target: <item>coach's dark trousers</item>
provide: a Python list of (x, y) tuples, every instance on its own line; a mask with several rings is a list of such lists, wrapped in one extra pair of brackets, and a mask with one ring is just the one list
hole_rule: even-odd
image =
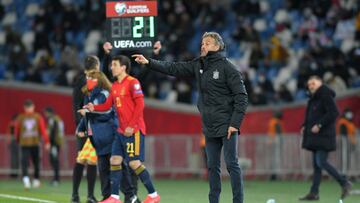
[(227, 169), (230, 175), (231, 180), (231, 184), (233, 196), (233, 203), (243, 203), (243, 184), (241, 170), (238, 162), (237, 151), (237, 142), (238, 136), (234, 134), (229, 140), (227, 137), (220, 137), (212, 138), (206, 137), (206, 151), (208, 159), (208, 171), (210, 188), (209, 197), (209, 203), (219, 203), (219, 199), (221, 191), (221, 174), (220, 165), (221, 151), (223, 147), (224, 152), (224, 156), (226, 164)]
[(310, 192), (314, 194), (318, 194), (319, 192), (319, 188), (321, 180), (322, 174), (322, 169), (323, 169), (329, 173), (342, 187), (346, 184), (347, 180), (344, 176), (340, 175), (336, 169), (327, 161), (328, 157), (328, 152), (324, 151), (314, 151), (313, 154), (313, 166), (314, 170), (313, 181)]

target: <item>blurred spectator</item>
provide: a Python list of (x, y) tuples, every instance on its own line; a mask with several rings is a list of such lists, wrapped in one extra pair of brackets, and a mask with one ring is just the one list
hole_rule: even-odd
[(249, 97), (250, 102), (254, 105), (266, 105), (268, 102), (267, 97), (266, 97), (264, 92), (262, 88), (263, 87), (257, 86), (255, 86), (252, 91), (252, 93), (251, 97)]
[(1, 3), (0, 5), (0, 20), (2, 20), (4, 16), (5, 13), (4, 8), (4, 7)]
[(186, 103), (191, 103), (192, 96), (191, 87), (191, 80), (179, 79), (178, 79), (176, 83), (177, 98), (177, 102)]
[(278, 91), (277, 90), (276, 96), (278, 101), (282, 103), (286, 103), (291, 102), (293, 101), (293, 97), (291, 93), (288, 89), (286, 85), (285, 84), (281, 84)]
[(260, 72), (259, 74), (257, 83), (260, 88), (261, 88), (261, 93), (262, 91), (266, 98), (266, 101), (272, 101), (274, 94), (274, 88), (272, 83), (266, 76), (263, 72)]
[(43, 49), (38, 51), (36, 56), (34, 60), (34, 63), (32, 68), (29, 72), (27, 76), (27, 80), (33, 82), (48, 84), (53, 84), (54, 80), (54, 75), (55, 61), (51, 54), (45, 49)]
[(270, 61), (271, 62), (277, 67), (281, 66), (280, 65), (285, 63), (289, 55), (287, 51), (281, 44), (280, 40), (277, 36), (273, 36), (270, 41), (270, 49), (268, 57)]
[(360, 40), (360, 12), (358, 12), (355, 19), (355, 40), (358, 41)]
[(272, 117), (269, 121), (268, 126), (268, 137), (269, 135), (268, 143), (270, 146), (270, 151), (272, 152), (271, 167), (272, 173), (270, 179), (271, 180), (276, 180), (278, 179), (278, 175), (282, 173), (278, 170), (283, 167), (281, 167), (281, 160), (282, 150), (283, 140), (282, 136), (283, 130), (282, 116), (282, 112), (280, 111), (274, 111)]
[(346, 90), (346, 85), (344, 81), (338, 76), (334, 76), (333, 73), (329, 72), (326, 72), (323, 77), (324, 82), (333, 90), (334, 90), (337, 95), (340, 94)]
[(10, 177), (15, 178), (17, 178), (19, 174), (19, 154), (19, 146), (16, 140), (15, 133), (16, 122), (17, 114), (15, 114), (8, 125), (6, 134), (9, 136), (8, 145), (10, 153), (10, 166), (11, 170), (10, 173)]
[(201, 135), (199, 144), (200, 148), (200, 155), (202, 159), (203, 163), (203, 168), (201, 176), (204, 179), (208, 179), (207, 160), (206, 150), (205, 145), (206, 147), (206, 141), (205, 136), (202, 132), (200, 135), (200, 137)]
[(344, 173), (348, 172), (348, 170), (351, 166), (351, 157), (355, 154), (356, 150), (356, 127), (353, 121), (354, 114), (351, 109), (347, 108), (345, 108), (343, 113), (340, 119), (337, 121), (336, 126), (337, 135), (340, 136), (341, 156), (341, 164), (342, 172)]
[(256, 71), (259, 67), (259, 63), (263, 62), (265, 55), (262, 49), (260, 42), (257, 42), (253, 44), (250, 56), (250, 60), (249, 65), (250, 67), (256, 69)]
[(24, 45), (21, 40), (20, 34), (16, 32), (9, 26), (5, 27), (6, 33), (5, 39), (6, 43), (7, 50), (6, 52), (8, 56), (8, 65), (11, 76), (10, 78), (14, 78), (16, 80), (23, 80), (25, 77), (27, 69), (29, 64), (27, 59), (25, 46)]

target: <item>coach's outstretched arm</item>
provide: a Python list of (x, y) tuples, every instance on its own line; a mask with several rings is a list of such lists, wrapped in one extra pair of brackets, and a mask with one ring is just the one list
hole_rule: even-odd
[(195, 76), (195, 70), (194, 72), (195, 67), (195, 63), (194, 61), (184, 62), (171, 62), (161, 61), (149, 58), (149, 59), (140, 54), (135, 54), (131, 56), (136, 59), (135, 60), (135, 61), (140, 64), (145, 65), (149, 68), (156, 71), (169, 75), (176, 76)]

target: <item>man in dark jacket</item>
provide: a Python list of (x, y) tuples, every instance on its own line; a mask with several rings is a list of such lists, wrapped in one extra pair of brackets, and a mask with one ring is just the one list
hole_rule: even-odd
[(241, 74), (231, 62), (227, 58), (222, 55), (224, 44), (220, 34), (213, 32), (207, 32), (202, 36), (201, 52), (201, 56), (193, 61), (187, 62), (165, 62), (146, 58), (142, 55), (137, 54), (133, 56), (138, 63), (144, 64), (150, 69), (170, 75), (177, 76), (187, 76), (196, 77), (199, 94), (198, 108), (202, 116), (203, 132), (206, 137), (206, 151), (208, 159), (209, 182), (210, 186), (209, 199), (209, 203), (218, 203), (221, 191), (220, 164), (221, 151), (224, 147), (224, 155), (227, 169), (230, 174), (234, 203), (243, 203), (243, 183), (237, 155), (237, 142), (240, 126), (244, 116), (248, 101), (247, 95)]
[(340, 175), (336, 169), (327, 161), (328, 153), (336, 149), (336, 141), (335, 124), (336, 118), (339, 114), (337, 108), (334, 98), (336, 93), (326, 86), (322, 84), (322, 80), (317, 76), (311, 76), (308, 81), (308, 88), (311, 95), (307, 106), (304, 124), (301, 130), (303, 137), (302, 147), (313, 152), (313, 164), (314, 170), (313, 181), (310, 193), (299, 199), (302, 200), (319, 200), (319, 186), (321, 181), (322, 169), (326, 170), (329, 174), (335, 178), (342, 188), (341, 200), (346, 197), (351, 189), (352, 185), (345, 177)]

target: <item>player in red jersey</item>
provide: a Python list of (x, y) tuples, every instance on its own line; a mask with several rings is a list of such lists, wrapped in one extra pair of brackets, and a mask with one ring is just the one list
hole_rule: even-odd
[(139, 81), (135, 78), (129, 75), (130, 69), (131, 67), (129, 58), (123, 55), (113, 56), (112, 59), (111, 66), (112, 74), (116, 79), (112, 86), (110, 95), (107, 99), (106, 102), (100, 105), (94, 105), (90, 103), (83, 107), (93, 111), (98, 111), (103, 112), (109, 110), (113, 105), (115, 108), (119, 118), (118, 139), (119, 145), (118, 153), (112, 156), (110, 161), (111, 165), (111, 184), (112, 196), (102, 202), (104, 203), (119, 203), (119, 185), (122, 177), (121, 164), (124, 158), (128, 161), (130, 167), (141, 180), (148, 191), (148, 195), (144, 201), (144, 203), (156, 203), (160, 202), (160, 197), (157, 193), (154, 187), (148, 171), (142, 163), (144, 160), (144, 137), (146, 133), (146, 128), (143, 116), (144, 102), (144, 96)]

